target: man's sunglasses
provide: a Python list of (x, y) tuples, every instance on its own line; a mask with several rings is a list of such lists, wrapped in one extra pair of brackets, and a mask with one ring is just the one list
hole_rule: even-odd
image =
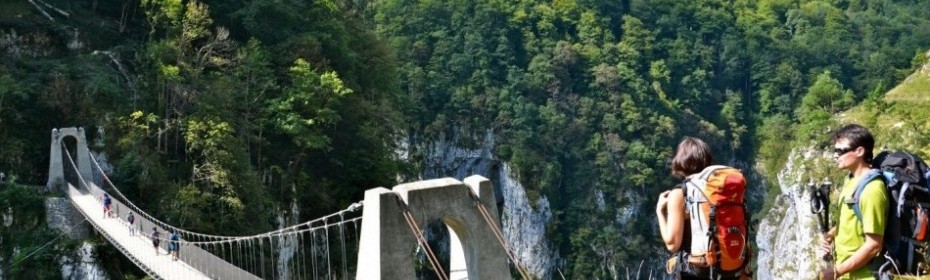
[(833, 151), (835, 155), (842, 155), (847, 153), (856, 149), (856, 147), (847, 147), (843, 148), (834, 148)]

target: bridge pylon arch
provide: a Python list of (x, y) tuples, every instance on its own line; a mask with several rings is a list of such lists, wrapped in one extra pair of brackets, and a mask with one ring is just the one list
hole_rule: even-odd
[(49, 171), (49, 178), (46, 187), (50, 190), (63, 185), (65, 181), (64, 174), (64, 166), (62, 154), (62, 141), (67, 137), (72, 137), (76, 140), (77, 158), (76, 164), (80, 173), (83, 178), (92, 178), (92, 168), (89, 148), (88, 148), (84, 130), (82, 127), (71, 127), (69, 128), (56, 128), (52, 129), (51, 137)]
[(367, 190), (365, 196), (356, 279), (415, 279), (414, 258), (414, 251), (418, 243), (407, 224), (402, 211), (410, 211), (420, 229), (432, 220), (441, 220), (453, 231), (460, 241), (468, 279), (509, 279), (508, 256), (478, 210), (474, 196), (483, 204), (492, 217), (496, 226), (501, 226), (494, 192), (490, 180), (481, 176), (475, 175), (467, 178), (462, 182), (452, 178), (446, 178), (415, 182), (398, 185), (389, 190), (382, 187)]

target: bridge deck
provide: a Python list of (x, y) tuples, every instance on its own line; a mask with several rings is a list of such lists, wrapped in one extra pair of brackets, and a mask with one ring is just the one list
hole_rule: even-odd
[(125, 255), (153, 277), (161, 279), (211, 279), (181, 260), (173, 261), (164, 249), (159, 248), (157, 256), (150, 239), (146, 236), (137, 232), (135, 236), (130, 236), (128, 226), (118, 217), (104, 219), (101, 205), (93, 195), (82, 193), (69, 184), (69, 195), (73, 203), (92, 224), (102, 234)]

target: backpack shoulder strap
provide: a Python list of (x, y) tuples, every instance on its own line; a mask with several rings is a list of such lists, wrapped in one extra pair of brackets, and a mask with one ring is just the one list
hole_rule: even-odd
[(678, 185), (678, 186), (682, 192), (683, 200), (685, 213), (688, 214), (690, 213), (688, 205), (689, 201), (688, 200), (688, 183), (689, 179), (686, 178), (683, 182)]
[(688, 187), (692, 187), (703, 193), (704, 184), (708, 179), (712, 175), (718, 170), (732, 168), (732, 167), (721, 165), (713, 165), (704, 168), (703, 170), (697, 173), (687, 176), (682, 184), (682, 190), (684, 193), (686, 204), (691, 202), (698, 201), (705, 201), (708, 199), (705, 197), (699, 198), (693, 197), (689, 197)]
[(705, 168), (700, 172), (694, 175), (693, 176), (697, 178), (704, 179), (706, 179), (716, 171), (722, 169), (733, 168), (728, 166), (722, 165), (712, 165)]
[(875, 179), (879, 179), (883, 178), (881, 172), (877, 169), (870, 169), (857, 184), (856, 189), (852, 195), (850, 199), (853, 205), (853, 209), (854, 213), (859, 221), (862, 222), (862, 217), (860, 203), (860, 198), (861, 194), (866, 186)]

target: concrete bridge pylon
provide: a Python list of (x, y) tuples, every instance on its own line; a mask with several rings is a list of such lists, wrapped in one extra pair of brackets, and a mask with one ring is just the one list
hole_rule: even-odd
[(64, 164), (62, 154), (62, 141), (67, 137), (72, 137), (76, 140), (77, 158), (76, 164), (80, 173), (83, 178), (92, 178), (92, 170), (90, 154), (85, 135), (84, 129), (80, 127), (72, 127), (68, 128), (52, 129), (51, 137), (49, 171), (49, 179), (46, 185), (49, 191), (65, 185), (64, 170)]
[[(496, 227), (500, 230), (500, 221), (494, 192), (490, 181), (482, 176), (475, 175), (467, 178), (462, 182), (452, 178), (437, 179), (397, 185), (391, 190), (381, 187), (368, 190), (365, 195), (360, 244), (356, 279), (415, 279), (414, 252), (418, 244), (403, 216), (403, 211), (409, 211), (421, 229), (432, 220), (440, 219), (450, 230), (450, 234), (458, 238), (461, 246), (452, 241), (450, 267), (454, 270), (464, 268), (467, 272), (467, 279), (510, 279), (508, 264), (508, 256), (478, 209), (474, 197), (490, 212)], [(457, 254), (464, 255), (464, 260), (455, 258)]]

